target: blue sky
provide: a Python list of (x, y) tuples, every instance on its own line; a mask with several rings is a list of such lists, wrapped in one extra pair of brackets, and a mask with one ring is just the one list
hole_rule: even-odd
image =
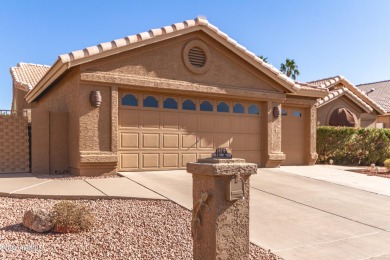
[(114, 0), (110, 1), (88, 0), (60, 0), (56, 1), (44, 0), (25, 1), (1, 0), (0, 8), (0, 109), (10, 109), (12, 94), (12, 84), (9, 68), (21, 62), (52, 65), (59, 55), (115, 39), (194, 18), (200, 15), (204, 16), (221, 30), (256, 54), (268, 57), (268, 61), (278, 68), (286, 58), (295, 59), (301, 73), (297, 80), (306, 81), (337, 75), (343, 75), (352, 82), (356, 84), (390, 79), (390, 0), (335, 0), (315, 1), (311, 0), (293, 1), (289, 0), (225, 1), (184, 1)]

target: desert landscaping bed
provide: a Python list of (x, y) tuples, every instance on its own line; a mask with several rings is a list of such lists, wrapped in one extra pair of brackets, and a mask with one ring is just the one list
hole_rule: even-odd
[(377, 169), (373, 170), (372, 169), (368, 167), (363, 167), (365, 168), (359, 169), (349, 170), (356, 173), (365, 174), (368, 176), (376, 176), (386, 178), (390, 178), (390, 172), (384, 167), (377, 167)]
[[(57, 234), (52, 232), (43, 234), (30, 231), (21, 224), (23, 215), (26, 210), (32, 208), (50, 209), (59, 200), (39, 199), (28, 199), (0, 198), (0, 259), (7, 259), (147, 259), (192, 259), (192, 241), (190, 233), (190, 224), (191, 212), (172, 202), (156, 200), (93, 200), (73, 201), (88, 206), (95, 215), (96, 223), (89, 231), (80, 233)], [(251, 255), (250, 259), (282, 259), (255, 245), (251, 244), (250, 249)]]

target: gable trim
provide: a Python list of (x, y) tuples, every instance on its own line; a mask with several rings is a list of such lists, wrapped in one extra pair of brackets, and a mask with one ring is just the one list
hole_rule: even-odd
[(334, 91), (331, 91), (326, 97), (322, 99), (317, 102), (317, 108), (319, 108), (343, 96), (349, 97), (348, 98), (348, 99), (368, 113), (373, 112), (373, 108), (371, 107), (348, 89), (346, 88), (341, 88)]
[(261, 91), (223, 86), (199, 84), (200, 83), (192, 83), (184, 81), (165, 79), (149, 77), (119, 74), (104, 72), (83, 72), (80, 79), (83, 82), (99, 83), (131, 87), (132, 89), (147, 90), (156, 90), (174, 92), (182, 92), (203, 93), (206, 95), (210, 95), (236, 97), (242, 97), (246, 99), (259, 100), (271, 100), (281, 102), (285, 100), (286, 96), (285, 94), (273, 93)]
[(200, 30), (212, 37), (255, 67), (270, 77), (284, 87), (290, 92), (294, 93), (300, 90), (300, 85), (295, 82), (284, 74), (271, 65), (266, 63), (251, 52), (241, 45), (203, 18), (197, 18), (193, 20), (188, 20), (181, 23), (176, 23), (170, 26), (166, 26), (158, 29), (153, 29), (145, 32), (108, 42), (86, 48), (82, 50), (74, 51), (68, 54), (60, 55), (55, 63), (32, 90), (25, 96), (26, 100), (30, 103), (40, 96), (53, 82), (70, 68), (87, 62), (116, 54), (132, 49), (141, 47), (145, 45), (186, 34)]

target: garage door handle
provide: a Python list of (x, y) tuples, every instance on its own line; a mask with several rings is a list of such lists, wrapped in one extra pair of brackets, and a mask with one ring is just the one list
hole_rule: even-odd
[(196, 145), (199, 141), (198, 138), (195, 143), (189, 147), (186, 151), (187, 151)]

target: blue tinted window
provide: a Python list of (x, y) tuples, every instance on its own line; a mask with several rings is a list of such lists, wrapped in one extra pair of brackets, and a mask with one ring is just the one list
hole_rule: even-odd
[(126, 94), (122, 99), (122, 105), (129, 106), (138, 106), (138, 101), (136, 97), (134, 95), (130, 94)]
[(244, 113), (245, 111), (245, 110), (242, 104), (238, 103), (234, 105), (233, 109), (233, 113)]
[(293, 114), (291, 114), (295, 117), (301, 117), (302, 116), (301, 112), (297, 111), (293, 111)]
[(229, 112), (229, 106), (224, 102), (222, 102), (218, 104), (217, 108), (217, 112)]
[(178, 107), (178, 105), (175, 99), (171, 98), (166, 98), (163, 104), (164, 109), (165, 108), (172, 109), (177, 109)]
[(194, 102), (192, 100), (188, 99), (184, 101), (182, 105), (182, 109), (185, 110), (196, 110), (196, 106)]
[(287, 116), (287, 111), (284, 109), (283, 108), (281, 112), (282, 116)]
[(257, 114), (258, 116), (259, 112), (259, 109), (257, 105), (252, 104), (248, 109), (248, 113), (251, 114)]
[(203, 111), (213, 111), (213, 105), (208, 101), (203, 101), (200, 106), (200, 110)]
[(158, 108), (158, 101), (155, 97), (151, 96), (146, 97), (143, 101), (143, 106), (146, 107), (153, 107)]

